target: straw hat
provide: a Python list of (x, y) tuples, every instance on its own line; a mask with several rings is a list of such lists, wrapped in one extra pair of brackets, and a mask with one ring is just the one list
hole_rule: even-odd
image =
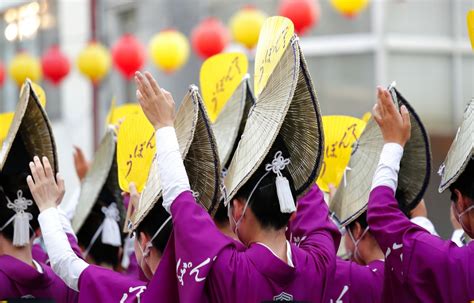
[[(196, 194), (198, 202), (213, 216), (218, 206), (221, 180), (220, 179), (221, 169), (215, 140), (205, 108), (196, 86), (192, 85), (184, 98), (178, 111), (174, 125), (184, 164), (190, 183), (191, 188)], [(162, 189), (159, 178), (158, 165), (155, 157), (149, 174), (147, 182), (141, 196), (138, 207), (127, 221), (126, 231), (135, 230), (138, 226), (159, 201), (162, 195)], [(163, 223), (157, 222), (157, 226)]]
[(29, 161), (35, 156), (46, 156), (50, 162), (54, 172), (58, 171), (58, 166), (55, 141), (48, 117), (45, 111), (41, 105), (37, 96), (33, 89), (30, 81), (26, 80), (20, 93), (20, 99), (15, 112), (10, 128), (1, 148), (0, 155), (0, 171), (4, 172), (8, 166), (9, 155), (16, 137), (20, 136), (30, 157)]
[[(346, 174), (346, 186), (340, 185), (330, 204), (330, 208), (336, 215), (343, 226), (348, 225), (366, 211), (374, 174), (377, 168), (384, 142), (382, 134), (375, 120), (371, 117), (353, 150)], [(431, 153), (429, 140), (425, 129), (417, 114), (407, 101), (395, 88), (391, 88), (390, 92), (397, 106), (405, 105), (409, 111), (411, 123), (411, 137), (404, 147), (404, 153), (401, 160), (396, 197), (402, 210), (407, 212), (413, 209), (421, 200), (429, 182), (431, 166)]]
[(463, 117), (463, 121), (449, 150), (446, 159), (440, 168), (441, 182), (439, 188), (440, 193), (447, 189), (453, 183), (454, 183), (463, 172), (469, 162), (474, 156), (474, 98), (467, 106)]
[(255, 104), (255, 100), (249, 86), (249, 77), (245, 77), (236, 89), (212, 126), (216, 140), (222, 168), (225, 168), (229, 162), (236, 147), (236, 142), (243, 132), (251, 107)]
[(294, 35), (258, 97), (255, 105), (251, 110), (241, 139), (230, 164), (225, 179), (225, 185), (228, 193), (227, 202), (231, 200), (242, 186), (248, 181), (261, 165), (276, 139), (277, 135), (281, 136), (289, 152), (291, 162), (287, 168), (294, 182), (297, 195), (303, 194), (315, 180), (318, 174), (322, 157), (324, 143), (321, 117), (319, 105), (310, 75), (296, 36)]
[(102, 190), (106, 187), (113, 196), (115, 200), (109, 202), (116, 202), (120, 215), (120, 224), (124, 223), (125, 211), (118, 183), (116, 156), (116, 145), (114, 131), (109, 129), (102, 140), (94, 156), (94, 159), (81, 185), (81, 190), (76, 211), (72, 223), (73, 230), (78, 233), (89, 216)]

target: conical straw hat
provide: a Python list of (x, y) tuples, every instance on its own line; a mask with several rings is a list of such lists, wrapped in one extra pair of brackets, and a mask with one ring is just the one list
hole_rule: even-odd
[[(291, 162), (287, 168), (294, 182), (297, 195), (303, 194), (315, 180), (319, 170), (321, 161), (323, 155), (322, 151), (324, 144), (321, 117), (319, 105), (310, 75), (296, 36), (292, 34), (293, 25), (288, 19), (281, 17), (271, 17), (266, 20), (262, 28), (257, 53), (269, 53), (270, 49), (259, 49), (265, 46), (265, 40), (269, 39), (263, 33), (275, 32), (282, 28), (274, 29), (274, 24), (283, 23), (282, 36), (286, 36), (290, 31), (289, 42), (285, 47), (281, 56), (268, 76), (268, 80), (256, 97), (256, 104), (251, 110), (243, 133), (238, 146), (232, 159), (225, 178), (225, 184), (228, 194), (227, 201), (231, 200), (238, 191), (253, 175), (262, 163), (276, 139), (277, 135), (281, 136), (289, 152)], [(280, 48), (285, 37), (277, 41)], [(262, 77), (258, 75), (253, 77), (258, 81)]]
[[(346, 186), (341, 184), (330, 204), (330, 208), (335, 214), (343, 226), (348, 225), (366, 211), (374, 174), (377, 168), (384, 142), (382, 134), (375, 120), (371, 117), (354, 148), (349, 164), (350, 170), (346, 170)], [(423, 196), (429, 181), (431, 166), (431, 156), (429, 140), (423, 124), (414, 110), (407, 101), (394, 87), (389, 90), (397, 106), (405, 105), (409, 111), (411, 123), (411, 137), (405, 146), (403, 156), (401, 160), (396, 197), (402, 210), (408, 212), (417, 205)]]
[[(184, 98), (178, 111), (174, 125), (184, 164), (190, 183), (191, 188), (196, 194), (198, 202), (212, 215), (213, 215), (218, 205), (220, 190), (220, 177), (221, 171), (217, 148), (208, 117), (196, 86), (191, 86), (188, 92)], [(162, 189), (159, 178), (157, 161), (155, 157), (151, 167), (146, 185), (142, 193), (137, 210), (132, 214), (125, 227), (125, 231), (135, 230), (138, 226), (159, 201), (162, 195)], [(159, 226), (165, 222), (155, 223)]]
[(447, 189), (453, 183), (454, 183), (464, 170), (469, 162), (473, 159), (474, 155), (474, 98), (467, 106), (463, 116), (463, 120), (454, 140), (449, 150), (444, 162), (440, 168), (441, 182), (439, 186), (439, 191), (440, 193)]
[(230, 98), (212, 126), (217, 143), (219, 155), (221, 161), (221, 165), (224, 169), (230, 160), (236, 147), (236, 142), (243, 132), (251, 107), (255, 104), (255, 100), (251, 91), (250, 92), (248, 77), (245, 77)]
[[(20, 98), (11, 124), (6, 137), (3, 141), (0, 153), (0, 171), (4, 171), (14, 140), (19, 134), (23, 141), (27, 151), (32, 160), (34, 156), (46, 156), (50, 162), (54, 172), (58, 171), (58, 166), (55, 141), (49, 120), (45, 111), (41, 105), (33, 89), (30, 81), (26, 80), (20, 93)], [(24, 168), (29, 170), (29, 167)]]
[(77, 208), (72, 223), (73, 230), (78, 233), (87, 219), (96, 203), (103, 188), (106, 187), (117, 201), (107, 201), (110, 202), (116, 202), (120, 215), (121, 220), (119, 224), (123, 224), (125, 217), (125, 211), (118, 183), (116, 157), (116, 145), (114, 131), (109, 128), (103, 138), (96, 152), (92, 163), (81, 185), (81, 190)]

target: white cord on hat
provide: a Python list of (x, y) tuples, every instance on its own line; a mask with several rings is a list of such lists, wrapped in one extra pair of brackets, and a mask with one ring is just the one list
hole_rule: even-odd
[(290, 164), (290, 158), (283, 158), (281, 150), (275, 153), (274, 158), (271, 163), (266, 165), (265, 168), (267, 172), (271, 171), (277, 175), (276, 181), (275, 181), (277, 192), (280, 208), (281, 213), (291, 213), (296, 211), (296, 207), (291, 190), (288, 179), (282, 175), (281, 171), (288, 165)]
[(14, 222), (14, 228), (13, 245), (17, 247), (22, 247), (26, 245), (30, 242), (30, 237), (29, 233), (30, 227), (29, 221), (33, 219), (32, 213), (25, 212), (29, 206), (33, 205), (33, 201), (24, 197), (22, 190), (17, 190), (17, 197), (12, 203), (6, 194), (5, 196), (8, 202), (7, 207), (15, 211), (15, 215), (14, 215), (0, 228), (0, 232), (4, 230), (10, 223)]
[(107, 207), (103, 207), (101, 209), (105, 216), (104, 220), (93, 236), (89, 245), (84, 253), (84, 258), (86, 258), (95, 242), (96, 242), (100, 234), (102, 234), (101, 238), (101, 242), (115, 247), (119, 247), (122, 243), (121, 238), (121, 234), (118, 222), (120, 221), (120, 214), (116, 203), (114, 202)]

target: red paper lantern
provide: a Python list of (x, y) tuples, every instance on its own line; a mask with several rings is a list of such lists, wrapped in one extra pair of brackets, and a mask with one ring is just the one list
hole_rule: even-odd
[(129, 34), (125, 34), (120, 38), (114, 46), (112, 50), (112, 56), (114, 64), (118, 70), (122, 73), (122, 75), (128, 79), (131, 79), (137, 70), (140, 70), (143, 66), (145, 62), (145, 50), (143, 46), (133, 35)]
[(5, 79), (5, 70), (4, 66), (0, 61), (0, 88), (3, 84)]
[(58, 45), (53, 45), (44, 53), (42, 57), (41, 62), (43, 73), (46, 79), (50, 80), (54, 85), (58, 85), (68, 74), (70, 70), (70, 63), (68, 59), (61, 51)]
[(221, 52), (222, 52), (229, 42), (230, 38), (230, 34), (224, 24), (219, 20), (215, 18), (207, 18), (200, 23), (192, 32), (191, 37), (191, 41), (193, 49), (201, 58), (205, 59)]
[(293, 22), (296, 33), (302, 35), (319, 21), (320, 13), (320, 8), (319, 3), (315, 0), (282, 0), (279, 7), (279, 15), (289, 18)]

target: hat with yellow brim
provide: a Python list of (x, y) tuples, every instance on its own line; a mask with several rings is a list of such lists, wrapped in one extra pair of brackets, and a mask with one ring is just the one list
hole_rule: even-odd
[[(221, 169), (215, 140), (206, 111), (196, 86), (191, 86), (183, 100), (176, 116), (174, 125), (184, 164), (189, 180), (191, 188), (196, 194), (196, 200), (200, 204), (213, 216), (217, 208), (220, 196), (220, 182)], [(152, 163), (147, 182), (143, 191), (137, 208), (126, 221), (125, 231), (135, 230), (144, 219), (160, 200), (162, 196), (162, 189), (158, 172), (158, 165), (155, 157)], [(155, 222), (159, 226), (165, 222)]]
[(279, 135), (289, 152), (290, 164), (286, 167), (292, 179), (297, 196), (303, 194), (315, 180), (319, 170), (323, 154), (323, 132), (319, 105), (309, 72), (297, 38), (293, 33), (293, 25), (289, 19), (282, 17), (270, 17), (264, 22), (258, 43), (254, 76), (255, 84), (256, 104), (251, 109), (240, 141), (229, 166), (225, 180), (225, 186), (228, 193), (227, 202), (231, 200), (239, 190), (256, 173)]
[[(346, 181), (344, 185), (340, 185), (334, 197), (330, 202), (330, 208), (336, 215), (341, 225), (346, 226), (356, 219), (367, 210), (368, 201), (374, 175), (377, 168), (384, 141), (381, 131), (373, 117), (371, 117), (355, 146), (346, 172)], [(395, 194), (400, 208), (406, 213), (418, 205), (424, 193), (429, 182), (431, 167), (431, 153), (429, 140), (425, 129), (419, 117), (408, 102), (397, 89), (392, 86), (389, 90), (398, 109), (402, 104), (406, 106), (410, 114), (411, 126), (411, 139), (406, 143), (400, 165), (400, 169), (398, 177), (398, 186)]]
[(81, 185), (81, 190), (76, 211), (72, 223), (73, 230), (78, 233), (89, 216), (100, 195), (101, 192), (105, 186), (116, 201), (106, 201), (110, 203), (116, 202), (120, 215), (120, 220), (119, 224), (123, 224), (125, 217), (125, 210), (118, 182), (118, 177), (116, 157), (116, 145), (114, 131), (110, 129), (107, 131), (94, 155), (92, 163)]
[(449, 150), (444, 162), (440, 168), (439, 172), (441, 176), (441, 182), (439, 186), (439, 191), (440, 193), (447, 189), (452, 184), (456, 181), (458, 177), (462, 174), (468, 163), (474, 159), (474, 98), (467, 106), (463, 116), (463, 120), (458, 130), (455, 138)]
[[(37, 96), (33, 89), (30, 81), (26, 80), (20, 92), (20, 98), (15, 111), (7, 134), (3, 142), (0, 153), (0, 171), (4, 172), (8, 165), (8, 161), (13, 144), (16, 138), (20, 135), (31, 161), (35, 155), (41, 157), (46, 156), (50, 162), (53, 172), (57, 172), (58, 168), (56, 146), (50, 122), (45, 111), (41, 105)], [(13, 153), (11, 156), (14, 157)]]

